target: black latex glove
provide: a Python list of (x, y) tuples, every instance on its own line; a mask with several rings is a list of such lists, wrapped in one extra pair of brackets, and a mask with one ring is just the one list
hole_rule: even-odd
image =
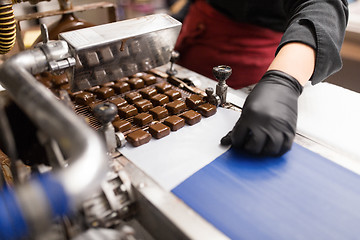
[(221, 139), (221, 144), (226, 145), (231, 145), (238, 149), (242, 149), (253, 154), (277, 156), (282, 155), (290, 149), (295, 136), (297, 119), (297, 108), (298, 100), (303, 88), (297, 80), (291, 76), (283, 72), (275, 70), (271, 70), (266, 73), (248, 96), (244, 104), (241, 116), (231, 132)]

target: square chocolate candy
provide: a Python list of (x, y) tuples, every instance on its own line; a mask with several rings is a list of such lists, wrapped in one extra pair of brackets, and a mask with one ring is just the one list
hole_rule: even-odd
[(215, 114), (217, 110), (215, 105), (209, 103), (205, 103), (205, 104), (200, 105), (197, 109), (198, 112), (205, 117), (209, 117)]
[(124, 93), (128, 91), (130, 91), (131, 88), (130, 87), (129, 83), (125, 82), (118, 81), (113, 85), (111, 86), (115, 91), (118, 94)]
[(191, 109), (195, 109), (200, 105), (204, 103), (203, 98), (201, 95), (193, 94), (192, 95), (186, 98), (185, 101), (186, 105)]
[(119, 108), (118, 109), (118, 113), (121, 118), (128, 118), (134, 116), (138, 114), (138, 112), (137, 108), (132, 105), (125, 105), (127, 106), (123, 106)]
[(94, 112), (95, 107), (101, 103), (102, 102), (97, 101), (95, 102), (89, 103), (88, 106), (92, 112), (93, 110)]
[(124, 120), (115, 120), (117, 121), (113, 121), (112, 123), (116, 131), (122, 132), (123, 133), (131, 129), (131, 125), (128, 121)]
[(188, 110), (190, 111), (187, 111), (182, 114), (181, 113), (181, 117), (185, 119), (185, 122), (189, 125), (193, 125), (199, 122), (200, 122), (201, 118), (201, 114), (193, 110)]
[(163, 94), (157, 94), (155, 95), (150, 99), (154, 106), (161, 106), (169, 102), (169, 97)]
[(171, 102), (172, 101), (173, 101), (177, 99), (181, 98), (182, 94), (179, 91), (171, 89), (171, 90), (166, 91), (164, 94), (168, 96)]
[(142, 97), (140, 93), (136, 92), (129, 92), (131, 93), (127, 93), (125, 96), (125, 99), (131, 104), (135, 103), (137, 101), (142, 99)]
[(115, 83), (111, 81), (109, 82), (107, 82), (101, 85), (103, 87), (110, 87), (114, 85)]
[(135, 78), (140, 78), (146, 74), (147, 73), (141, 72), (139, 72), (134, 74), (130, 77)]
[(149, 113), (152, 114), (154, 119), (156, 120), (160, 120), (168, 116), (169, 114), (168, 115), (168, 110), (166, 108), (159, 106), (156, 107), (149, 110)]
[(115, 95), (115, 92), (113, 88), (107, 87), (102, 87), (95, 90), (95, 92), (96, 96), (101, 99), (105, 99), (104, 100)]
[(69, 81), (67, 77), (65, 77), (67, 76), (63, 74), (61, 75), (54, 75), (52, 79), (51, 80), (54, 86), (58, 87), (69, 83)]
[(111, 47), (107, 47), (103, 48), (99, 50), (100, 54), (100, 61), (103, 62), (108, 62), (113, 60), (114, 58), (113, 54), (110, 48)]
[(124, 82), (129, 80), (129, 78), (127, 77), (123, 77), (118, 79), (114, 82)]
[(137, 108), (139, 112), (146, 112), (152, 108), (153, 108), (153, 105), (149, 100), (143, 99), (142, 100), (136, 101), (134, 104), (136, 108)]
[(89, 92), (81, 92), (77, 94), (76, 94), (74, 98), (75, 99), (75, 103), (81, 105), (88, 105), (93, 102), (95, 101), (95, 97), (94, 94), (93, 94)]
[(169, 127), (172, 131), (176, 131), (181, 128), (185, 125), (185, 120), (182, 118), (175, 115), (174, 115), (172, 116), (171, 116), (166, 119), (165, 119), (163, 123)]
[(120, 97), (116, 97), (118, 98), (114, 98), (108, 101), (116, 105), (118, 108), (127, 104), (127, 101), (124, 99)]
[(101, 87), (97, 85), (92, 87), (91, 87), (84, 90), (85, 91), (93, 93), (95, 93), (96, 90), (100, 88)]
[(163, 138), (164, 137), (170, 134), (170, 128), (167, 126), (161, 123), (157, 123), (149, 126), (149, 131), (152, 136), (157, 139)]
[(143, 88), (145, 84), (144, 81), (145, 80), (141, 80), (143, 79), (136, 77), (132, 77), (134, 78), (130, 78), (128, 81), (128, 82), (130, 85), (132, 89), (138, 89)]
[(86, 52), (85, 57), (87, 65), (87, 66), (91, 68), (92, 67), (96, 66), (100, 64), (100, 61), (97, 53), (95, 52)]
[(147, 86), (151, 85), (156, 83), (156, 77), (154, 75), (150, 74), (146, 74), (142, 76), (141, 77), (144, 81)]
[(166, 107), (171, 115), (175, 115), (178, 114), (182, 112), (186, 109), (186, 105), (183, 101), (179, 100), (174, 100), (176, 101), (171, 102), (166, 105)]
[(136, 115), (133, 120), (134, 124), (136, 124), (136, 125), (141, 127), (146, 125), (147, 124), (151, 123), (153, 120), (153, 116), (151, 114), (147, 113), (141, 113), (137, 115)]
[(144, 88), (139, 91), (139, 93), (144, 97), (142, 98), (150, 99), (151, 97), (156, 95), (157, 93), (156, 89), (152, 87), (146, 87), (148, 88)]
[(126, 138), (129, 143), (130, 143), (135, 147), (137, 147), (144, 144), (148, 143), (151, 139), (151, 134), (141, 129), (140, 129), (128, 134)]
[(82, 91), (72, 92), (71, 90), (67, 90), (67, 91), (69, 95), (71, 100), (74, 101), (75, 101), (75, 96), (78, 94), (84, 92)]
[(172, 85), (166, 82), (161, 82), (163, 83), (159, 83), (155, 85), (156, 88), (158, 92), (163, 93), (164, 93), (169, 90), (172, 89)]

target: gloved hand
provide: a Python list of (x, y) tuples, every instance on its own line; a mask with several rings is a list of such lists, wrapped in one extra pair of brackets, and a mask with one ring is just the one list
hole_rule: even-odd
[(244, 104), (241, 116), (232, 130), (224, 137), (220, 140), (222, 145), (231, 145), (235, 148), (244, 150), (253, 154), (277, 156), (282, 155), (290, 149), (295, 136), (297, 119), (297, 110), (298, 98), (302, 92), (303, 87), (295, 78), (283, 72), (275, 70), (270, 70), (264, 74), (262, 78), (254, 88), (247, 98)]

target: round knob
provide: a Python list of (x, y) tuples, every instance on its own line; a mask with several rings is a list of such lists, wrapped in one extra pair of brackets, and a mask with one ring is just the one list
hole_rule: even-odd
[(229, 78), (232, 73), (232, 68), (229, 66), (224, 65), (220, 65), (213, 68), (213, 74), (218, 81), (224, 81)]
[(170, 62), (175, 63), (179, 58), (179, 54), (180, 56), (179, 52), (178, 52), (174, 50), (171, 52)]
[(114, 120), (118, 110), (115, 104), (107, 102), (99, 104), (94, 108), (94, 110), (93, 111), (95, 116), (99, 121), (102, 124), (106, 124)]
[(211, 87), (209, 87), (205, 89), (205, 92), (208, 97), (213, 96), (214, 92), (214, 89)]

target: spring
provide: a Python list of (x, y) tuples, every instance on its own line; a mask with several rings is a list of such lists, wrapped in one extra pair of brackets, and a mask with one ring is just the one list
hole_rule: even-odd
[(14, 10), (12, 8), (12, 4), (5, 4), (7, 5), (0, 6), (0, 54), (5, 54), (11, 50), (15, 43), (16, 33), (16, 23), (14, 14)]

